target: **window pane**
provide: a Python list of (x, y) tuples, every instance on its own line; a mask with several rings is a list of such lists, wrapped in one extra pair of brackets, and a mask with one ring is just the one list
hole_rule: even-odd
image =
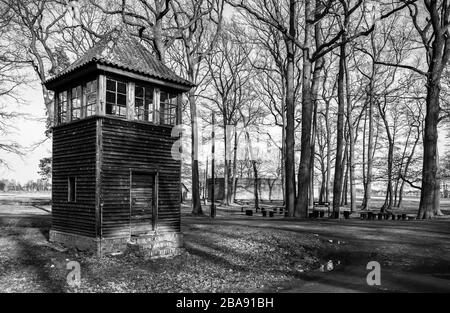
[(126, 96), (121, 94), (117, 94), (117, 103), (118, 105), (122, 105), (126, 106)]
[(69, 177), (68, 180), (68, 201), (71, 202), (76, 202), (76, 178), (74, 177)]
[(126, 94), (126, 84), (121, 82), (117, 82), (117, 92), (119, 93)]
[(163, 103), (161, 102), (166, 102), (168, 97), (168, 94), (166, 92), (162, 91), (161, 90), (160, 97), (160, 102)]
[(57, 105), (58, 115), (58, 123), (63, 123), (67, 121), (67, 91), (63, 91), (58, 94), (58, 101)]
[(126, 88), (127, 84), (123, 82), (118, 81), (111, 79), (107, 79), (107, 85), (109, 81), (110, 88), (107, 87), (106, 100), (106, 114), (119, 115), (117, 116), (126, 117), (126, 101), (127, 103), (126, 94)]
[(120, 116), (125, 117), (126, 115), (126, 106), (118, 105), (116, 108), (116, 114)]
[(81, 107), (81, 99), (79, 98), (73, 98), (72, 101), (72, 108), (76, 109)]
[(94, 115), (96, 112), (97, 91), (97, 81), (96, 79), (94, 80), (86, 83), (85, 89), (84, 90), (86, 97), (86, 102), (84, 105), (83, 110), (86, 117), (89, 116)]
[(91, 116), (95, 114), (95, 105), (87, 105), (86, 108), (86, 116)]
[(171, 125), (175, 125), (176, 121), (177, 94), (171, 94), (167, 92), (163, 91), (161, 91), (160, 102), (160, 123), (162, 124)]
[(86, 93), (92, 93), (97, 91), (97, 80), (92, 80), (94, 81), (87, 82), (86, 87)]
[(113, 114), (113, 104), (109, 103), (106, 103), (106, 114)]
[(116, 102), (116, 94), (112, 92), (106, 92), (106, 101), (107, 103), (111, 103), (115, 104)]
[(116, 91), (116, 81), (115, 81), (108, 79), (107, 80), (106, 89), (112, 91)]
[(144, 88), (142, 87), (136, 86), (135, 89), (135, 97), (138, 98), (143, 98), (144, 96)]
[(135, 89), (135, 119), (139, 120), (152, 121), (153, 111), (153, 88), (146, 87), (137, 85)]

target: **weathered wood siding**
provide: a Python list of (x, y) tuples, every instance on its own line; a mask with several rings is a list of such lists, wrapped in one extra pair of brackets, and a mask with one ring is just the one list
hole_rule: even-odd
[[(53, 128), (53, 144), (52, 177), (53, 181), (52, 186), (52, 229), (65, 232), (93, 237), (97, 236), (96, 235), (95, 199), (96, 195), (95, 189), (96, 171), (96, 118), (89, 118)], [(77, 182), (76, 202), (68, 202), (68, 177), (75, 177)]]
[(171, 127), (161, 126), (146, 123), (132, 122), (115, 118), (101, 117), (101, 135), (101, 177), (100, 181), (101, 189), (100, 197), (101, 211), (101, 236), (106, 238), (111, 237), (121, 237), (129, 234), (130, 230), (130, 171), (158, 171), (158, 207), (156, 227), (158, 231), (180, 231), (180, 162), (172, 158), (171, 149), (177, 138), (171, 138)]

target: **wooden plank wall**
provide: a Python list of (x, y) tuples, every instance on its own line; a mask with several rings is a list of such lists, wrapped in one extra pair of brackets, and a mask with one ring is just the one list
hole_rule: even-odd
[(102, 136), (101, 187), (102, 225), (102, 237), (109, 238), (129, 235), (130, 193), (130, 170), (136, 171), (140, 170), (149, 171), (158, 170), (159, 176), (158, 212), (157, 231), (180, 231), (180, 161), (174, 160), (171, 155), (171, 148), (176, 139), (171, 137), (171, 127), (143, 123), (131, 122), (114, 118), (102, 117), (101, 138)]
[[(53, 179), (52, 198), (52, 229), (92, 237), (96, 237), (95, 221), (96, 155), (96, 118), (89, 118), (82, 120), (57, 127), (53, 128), (53, 152), (52, 175)], [(77, 185), (76, 202), (72, 203), (68, 203), (68, 177), (76, 177)]]

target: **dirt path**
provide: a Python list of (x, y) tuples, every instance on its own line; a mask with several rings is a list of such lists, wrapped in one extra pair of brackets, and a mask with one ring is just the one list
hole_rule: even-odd
[[(186, 255), (169, 260), (144, 260), (131, 256), (122, 256), (98, 259), (71, 252), (61, 253), (48, 247), (47, 238), (51, 221), (48, 207), (38, 208), (31, 206), (0, 205), (0, 291), (41, 292), (73, 292), (65, 286), (66, 260), (79, 260), (83, 269), (82, 288), (74, 292), (211, 292), (217, 291), (238, 292), (383, 292), (388, 291), (427, 292), (450, 292), (450, 220), (422, 221), (401, 221), (321, 220), (297, 220), (278, 218), (246, 217), (239, 210), (220, 214), (214, 221), (206, 217), (196, 218), (182, 214), (182, 228), (185, 238)], [(366, 266), (369, 261), (378, 261), (381, 266), (381, 286), (371, 287), (366, 284)], [(318, 271), (320, 264), (326, 264), (330, 259), (334, 265), (333, 271)]]
[[(302, 292), (413, 292), (450, 292), (450, 221), (373, 221), (349, 220), (294, 220), (235, 217), (236, 218), (220, 218), (215, 222), (185, 219), (184, 223), (214, 223), (238, 225), (246, 225), (250, 227), (258, 227), (262, 230), (270, 228), (282, 229), (298, 233), (315, 234), (328, 243), (321, 254), (325, 264), (327, 260), (332, 260), (335, 266), (334, 270), (325, 272), (315, 271), (303, 274), (300, 279), (288, 281), (274, 289), (270, 288), (263, 291)], [(369, 272), (366, 268), (368, 261), (378, 261), (381, 266), (381, 286), (367, 286), (366, 277)]]

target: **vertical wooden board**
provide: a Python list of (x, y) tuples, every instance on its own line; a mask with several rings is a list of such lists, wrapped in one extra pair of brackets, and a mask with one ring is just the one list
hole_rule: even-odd
[(154, 99), (153, 104), (154, 102), (154, 108), (153, 123), (156, 124), (160, 124), (160, 89), (158, 88), (154, 88)]
[(158, 191), (155, 195), (155, 200), (158, 204), (158, 210), (155, 214), (158, 222), (154, 227), (171, 228), (175, 231), (180, 231), (180, 162), (171, 157), (171, 148), (177, 138), (171, 136), (171, 127), (143, 123), (138, 123), (106, 117), (104, 117), (102, 132), (102, 150), (103, 154), (102, 165), (102, 193), (104, 197), (103, 216), (103, 237), (112, 237), (123, 233), (130, 234), (130, 217), (131, 195), (130, 190), (131, 184), (131, 171), (137, 171), (158, 172), (158, 178), (155, 183)]
[[(95, 119), (87, 119), (72, 123), (64, 124), (53, 129), (52, 192), (52, 229), (92, 237), (96, 237), (96, 138), (97, 124)], [(68, 177), (76, 178), (76, 187), (77, 193), (75, 202), (68, 202)]]
[(102, 237), (102, 204), (101, 197), (102, 199), (101, 188), (101, 175), (102, 153), (102, 119), (96, 119), (96, 163), (95, 186), (96, 199), (95, 208), (96, 230), (96, 236), (100, 238)]
[(127, 116), (127, 119), (130, 120), (134, 120), (135, 111), (134, 113), (135, 105), (135, 83), (133, 82), (129, 82), (127, 85), (127, 104), (126, 102), (127, 108), (126, 112)]
[(98, 91), (97, 99), (96, 115), (105, 115), (106, 97), (106, 76), (104, 75), (99, 75), (98, 80), (98, 88), (97, 93)]
[(59, 114), (58, 107), (58, 96), (59, 96), (58, 92), (54, 92), (53, 103), (53, 125), (56, 126), (58, 125), (58, 118)]
[(67, 91), (67, 118), (66, 116), (67, 122), (73, 121), (72, 120), (72, 91), (70, 87)]
[(87, 97), (85, 92), (86, 90), (86, 83), (82, 83), (84, 84), (81, 84), (81, 99), (80, 118), (83, 119), (86, 117), (85, 107), (87, 102)]
[(130, 198), (131, 202), (130, 225), (131, 235), (137, 235), (154, 230), (156, 215), (154, 214), (156, 206), (154, 196), (155, 198), (155, 173), (132, 171), (131, 174), (131, 179)]

